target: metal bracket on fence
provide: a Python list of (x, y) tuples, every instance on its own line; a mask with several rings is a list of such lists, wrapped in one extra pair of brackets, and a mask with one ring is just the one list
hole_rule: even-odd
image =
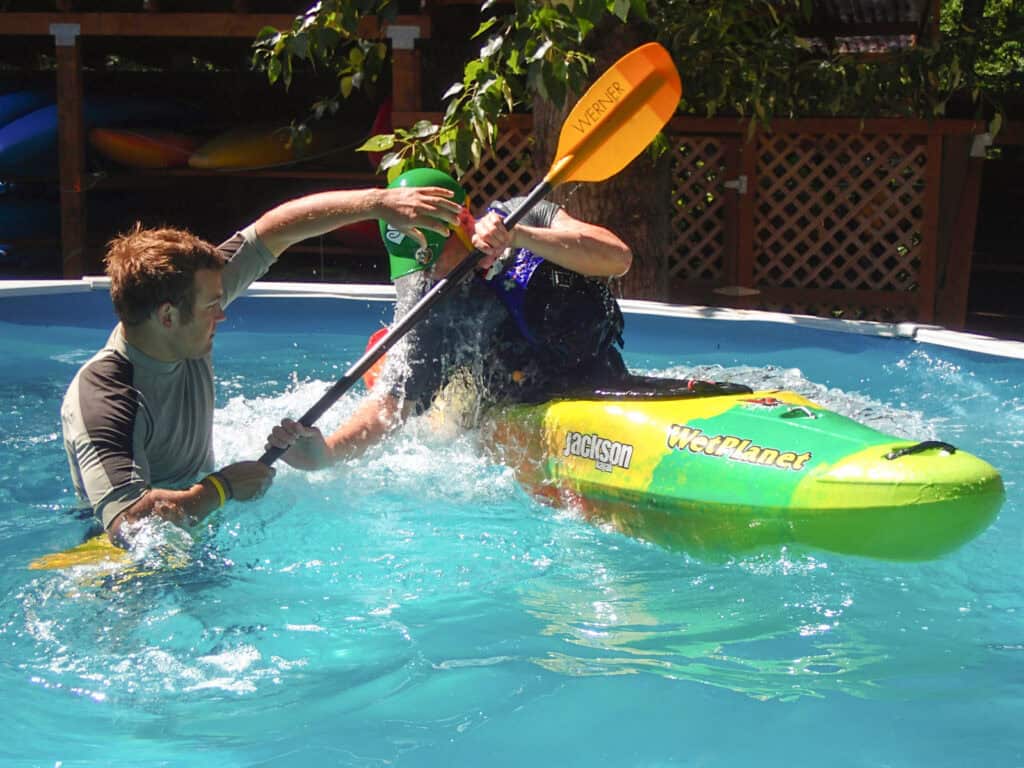
[(71, 47), (76, 45), (76, 40), (80, 33), (80, 24), (74, 23), (51, 23), (49, 27), (50, 34), (54, 36), (56, 46), (61, 47)]
[(419, 26), (411, 25), (391, 25), (386, 28), (385, 34), (391, 40), (393, 49), (398, 50), (414, 50), (416, 40), (421, 38), (421, 31)]
[(723, 186), (727, 189), (733, 189), (737, 190), (738, 194), (743, 195), (747, 194), (747, 179), (746, 175), (740, 174), (736, 180), (728, 180), (723, 183)]
[(986, 157), (988, 147), (992, 146), (993, 140), (993, 134), (986, 132), (974, 135), (970, 152), (970, 157), (981, 158)]

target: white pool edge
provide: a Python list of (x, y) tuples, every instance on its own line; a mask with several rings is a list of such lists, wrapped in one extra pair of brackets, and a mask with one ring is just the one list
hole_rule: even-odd
[[(947, 329), (940, 326), (911, 323), (885, 323), (869, 321), (855, 321), (771, 312), (691, 305), (678, 305), (659, 302), (627, 299), (619, 302), (626, 313), (692, 319), (705, 319), (736, 322), (770, 322), (798, 327), (884, 338), (899, 338), (990, 355), (1024, 360), (1024, 342), (1008, 340)], [(349, 300), (394, 301), (395, 292), (391, 284), (353, 284), (268, 282), (258, 281), (248, 288), (245, 296), (271, 298), (297, 298), (330, 297)], [(109, 289), (109, 279), (101, 276), (88, 276), (77, 280), (0, 280), (0, 297), (78, 293)]]

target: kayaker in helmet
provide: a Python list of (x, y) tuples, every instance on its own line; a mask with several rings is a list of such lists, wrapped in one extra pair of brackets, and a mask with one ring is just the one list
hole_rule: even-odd
[[(320, 431), (287, 418), (268, 436), (268, 445), (288, 450), (281, 458), (296, 468), (315, 469), (359, 454), (401, 423), (407, 416), (424, 412), (456, 372), (468, 370), (484, 402), (541, 401), (576, 384), (614, 380), (627, 372), (617, 347), (621, 344), (622, 316), (606, 280), (624, 274), (631, 265), (632, 253), (623, 241), (606, 228), (578, 220), (550, 201), (541, 201), (509, 232), (502, 219), (521, 202), (521, 197), (490, 205), (486, 214), (475, 222), (467, 209), (457, 230), (447, 236), (424, 230), (426, 246), (381, 221), (381, 231), (390, 259), (391, 276), (396, 288), (395, 320), (399, 320), (475, 246), (484, 252), (477, 274), (437, 305), (390, 350), (380, 380), (347, 421), (325, 439)], [(431, 169), (414, 169), (398, 176), (389, 187), (432, 187), (450, 189), (456, 202), (464, 205), (467, 193), (450, 175)]]

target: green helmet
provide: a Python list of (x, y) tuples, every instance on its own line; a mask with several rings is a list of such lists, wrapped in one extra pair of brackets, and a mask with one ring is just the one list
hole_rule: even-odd
[[(441, 253), (447, 238), (430, 230), (422, 229), (427, 242), (427, 247), (423, 248), (411, 237), (391, 227), (388, 223), (380, 219), (379, 226), (381, 235), (390, 258), (390, 273), (393, 281), (412, 272), (425, 269), (432, 265)], [(454, 198), (460, 205), (465, 203), (467, 193), (456, 180), (446, 173), (435, 169), (421, 168), (403, 172), (388, 185), (388, 189), (400, 187), (425, 187), (434, 186), (449, 189), (454, 193)]]

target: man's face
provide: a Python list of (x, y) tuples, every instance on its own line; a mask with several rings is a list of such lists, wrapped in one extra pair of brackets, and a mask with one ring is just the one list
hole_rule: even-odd
[(177, 337), (182, 358), (193, 359), (204, 357), (211, 351), (217, 324), (226, 317), (221, 305), (223, 294), (221, 272), (217, 270), (200, 269), (196, 272), (194, 281), (195, 297), (194, 311), (191, 320), (180, 324)]
[(432, 269), (432, 274), (435, 279), (439, 279), (447, 275), (469, 252), (459, 237), (453, 235), (447, 239), (439, 256)]

